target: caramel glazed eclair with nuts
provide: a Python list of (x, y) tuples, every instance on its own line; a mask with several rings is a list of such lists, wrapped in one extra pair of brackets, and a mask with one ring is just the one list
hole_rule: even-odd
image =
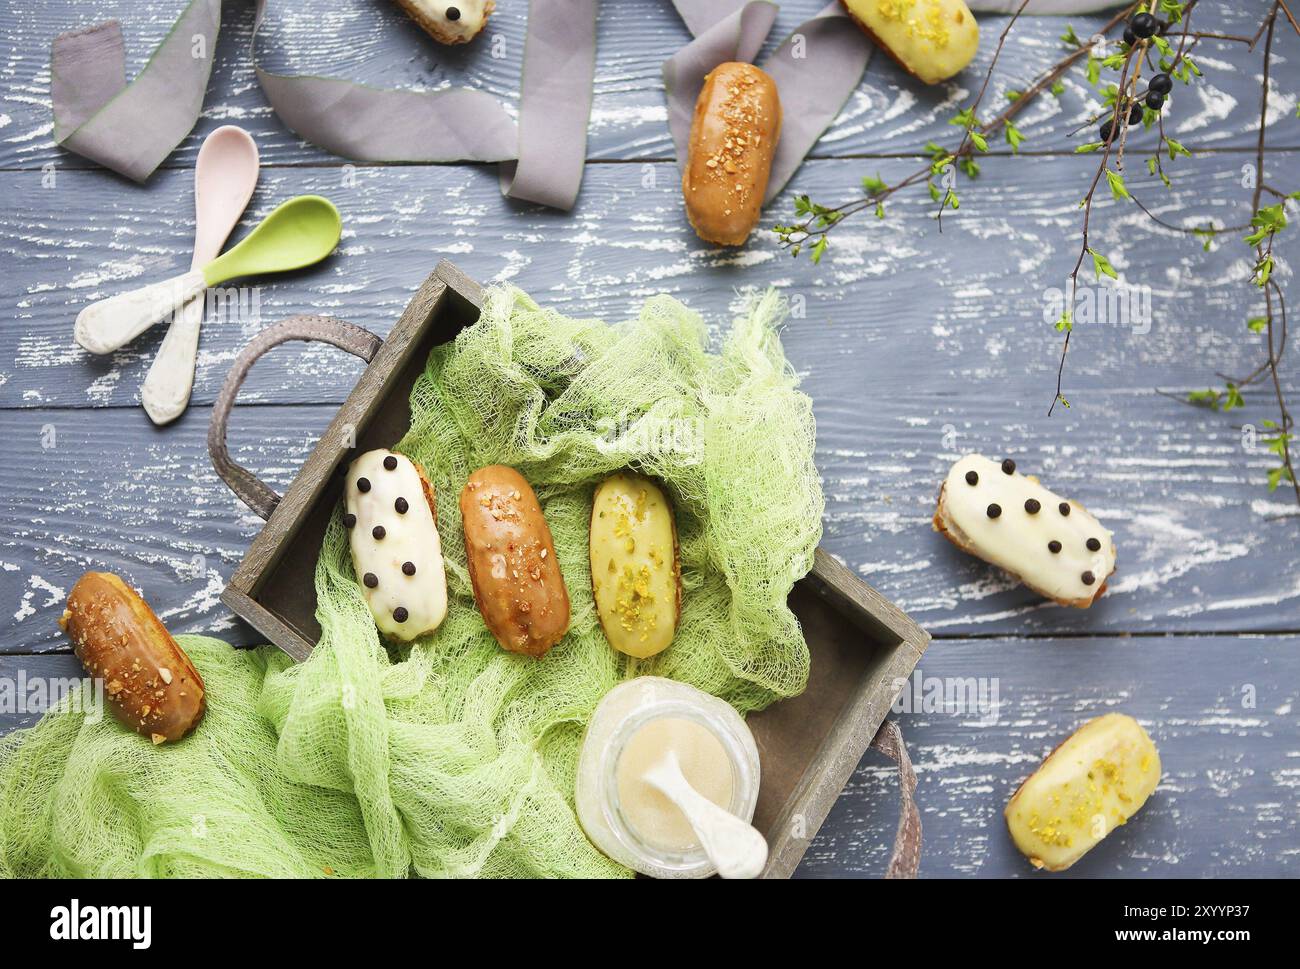
[(760, 69), (742, 61), (721, 64), (706, 76), (695, 107), (682, 183), (687, 216), (696, 233), (705, 241), (731, 246), (743, 245), (758, 220), (769, 180), (771, 164), (782, 125), (782, 110), (774, 80)]
[(447, 615), (447, 585), (437, 524), (435, 491), (421, 468), (407, 457), (384, 449), (373, 450), (359, 456), (349, 466), (345, 487), (346, 509), (342, 522), (347, 529), (355, 572), (363, 587), (363, 595), (379, 629), (393, 639), (408, 641), (436, 629)]
[(142, 598), (114, 573), (87, 572), (74, 585), (59, 623), (72, 641), (75, 654), (92, 677), (103, 680), (105, 696), (114, 715), (123, 725), (158, 744), (180, 740), (196, 726), (207, 711), (204, 682), (190, 660)]
[(503, 465), (491, 465), (471, 473), (460, 496), (468, 569), (476, 603), (487, 628), (505, 650), (539, 658), (564, 637), (570, 621), (570, 601), (556, 556), (553, 538), (533, 489), (517, 470)]
[(1067, 500), (1043, 487), (1035, 477), (1018, 474), (1014, 460), (1006, 459), (1000, 465), (980, 455), (969, 455), (955, 462), (941, 488), (932, 526), (960, 548), (1006, 570), (1036, 592), (1063, 605), (1086, 608), (1104, 593), (1107, 579), (1115, 570), (1116, 550), (1112, 534), (1078, 502)]

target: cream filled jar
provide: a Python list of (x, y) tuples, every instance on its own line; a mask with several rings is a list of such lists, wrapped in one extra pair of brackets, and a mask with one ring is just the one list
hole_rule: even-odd
[(670, 750), (676, 754), (683, 774), (697, 792), (746, 822), (752, 820), (759, 790), (760, 770), (758, 751), (749, 728), (729, 704), (690, 685), (665, 678), (645, 676), (628, 681), (610, 690), (597, 706), (588, 725), (578, 765), (575, 799), (580, 823), (591, 842), (608, 857), (643, 874), (661, 878), (703, 878), (716, 872), (681, 810), (642, 776)]

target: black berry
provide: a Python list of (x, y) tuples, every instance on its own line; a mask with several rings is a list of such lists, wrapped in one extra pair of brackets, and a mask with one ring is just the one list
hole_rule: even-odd
[(1113, 119), (1107, 119), (1099, 126), (1099, 135), (1102, 142), (1108, 142), (1111, 138), (1113, 127)]
[(458, 8), (453, 6), (449, 6), (446, 11), (446, 18), (450, 21), (456, 22), (460, 19), (461, 14)]
[(1156, 31), (1159, 25), (1155, 17), (1149, 13), (1144, 12), (1136, 15), (1129, 21), (1129, 27), (1138, 39), (1146, 39), (1151, 37)]
[(409, 504), (405, 498), (399, 496), (395, 501), (394, 506), (398, 514), (405, 514), (409, 509)]
[(1061, 542), (1053, 540), (1048, 543), (1049, 551), (1053, 554), (1058, 554), (1062, 548)]
[(1090, 571), (1085, 571), (1081, 577), (1083, 584), (1090, 586), (1095, 583), (1095, 575)]
[(398, 462), (396, 456), (389, 455), (384, 458), (383, 465), (386, 470), (392, 471), (396, 469)]
[(986, 513), (990, 519), (997, 519), (1001, 514), (1002, 508), (996, 503), (991, 503), (987, 506)]
[(378, 577), (373, 573), (366, 572), (363, 578), (363, 581), (366, 587), (371, 588), (377, 587), (379, 583)]
[(376, 525), (372, 530), (372, 536), (377, 540), (382, 540), (386, 534), (386, 529), (381, 525)]
[(416, 567), (413, 562), (408, 561), (403, 563), (402, 568), (403, 573), (408, 576), (413, 576), (416, 572)]
[(1001, 468), (1004, 473), (1010, 475), (1014, 474), (1016, 467), (1015, 462), (1010, 459), (1005, 459), (1002, 463)]
[(1140, 101), (1134, 100), (1131, 104), (1128, 119), (1130, 125), (1139, 123), (1143, 117), (1143, 108)]
[(1061, 502), (1058, 507), (1061, 515), (1064, 516), (1069, 516), (1071, 508), (1068, 502)]
[(356, 482), (358, 490), (363, 493), (368, 493), (371, 489), (371, 483), (367, 477), (359, 477)]
[(1122, 38), (1124, 43), (1131, 47), (1136, 43), (1137, 38), (1130, 26), (1126, 26), (1123, 32)]
[(1161, 109), (1165, 101), (1165, 95), (1152, 91), (1148, 91), (1145, 100), (1146, 106), (1156, 111)]
[(1089, 538), (1086, 542), (1086, 547), (1091, 551), (1096, 552), (1100, 550), (1101, 544), (1099, 540), (1095, 538)]
[(966, 472), (965, 479), (969, 485), (974, 486), (978, 483), (979, 478), (977, 472), (973, 470)]
[(403, 623), (407, 621), (409, 614), (406, 608), (399, 606), (393, 610), (393, 620), (398, 623)]
[(1024, 506), (1026, 512), (1032, 515), (1038, 513), (1041, 508), (1040, 502), (1034, 498), (1030, 498), (1025, 501)]
[(1170, 75), (1166, 73), (1158, 73), (1152, 77), (1148, 83), (1148, 91), (1152, 91), (1164, 95), (1166, 95), (1171, 92), (1173, 85)]
[(351, 513), (344, 513), (342, 520), (346, 528), (351, 528), (355, 526), (357, 520), (355, 515)]

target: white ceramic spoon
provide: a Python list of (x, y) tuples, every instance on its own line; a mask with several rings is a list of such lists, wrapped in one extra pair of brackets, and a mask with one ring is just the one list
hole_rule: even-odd
[[(217, 257), (223, 244), (238, 222), (252, 195), (259, 175), (259, 158), (256, 146), (250, 135), (239, 126), (227, 125), (214, 130), (205, 140), (197, 157), (195, 169), (195, 199), (196, 223), (194, 248), (191, 270), (199, 269)], [(142, 403), (150, 418), (159, 426), (175, 420), (187, 407), (193, 386), (199, 336), (206, 301), (204, 293), (189, 299), (175, 315), (142, 387)]]
[(675, 751), (670, 750), (644, 773), (643, 780), (664, 794), (685, 816), (721, 877), (729, 879), (755, 879), (762, 871), (768, 855), (768, 846), (762, 835), (752, 826), (719, 806), (693, 788), (683, 773)]

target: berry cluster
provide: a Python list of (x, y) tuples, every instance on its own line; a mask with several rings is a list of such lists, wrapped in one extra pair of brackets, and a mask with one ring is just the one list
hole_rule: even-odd
[[(1160, 110), (1173, 86), (1170, 74), (1162, 72), (1153, 76), (1149, 82), (1144, 96), (1132, 100), (1129, 104), (1127, 121), (1131, 125), (1141, 120), (1143, 116), (1143, 104), (1155, 112)], [(1134, 15), (1124, 29), (1123, 42), (1130, 47), (1139, 41), (1148, 39), (1164, 26), (1152, 14), (1144, 12)], [(1109, 142), (1114, 129), (1114, 118), (1108, 118), (1099, 125), (1100, 141)]]

